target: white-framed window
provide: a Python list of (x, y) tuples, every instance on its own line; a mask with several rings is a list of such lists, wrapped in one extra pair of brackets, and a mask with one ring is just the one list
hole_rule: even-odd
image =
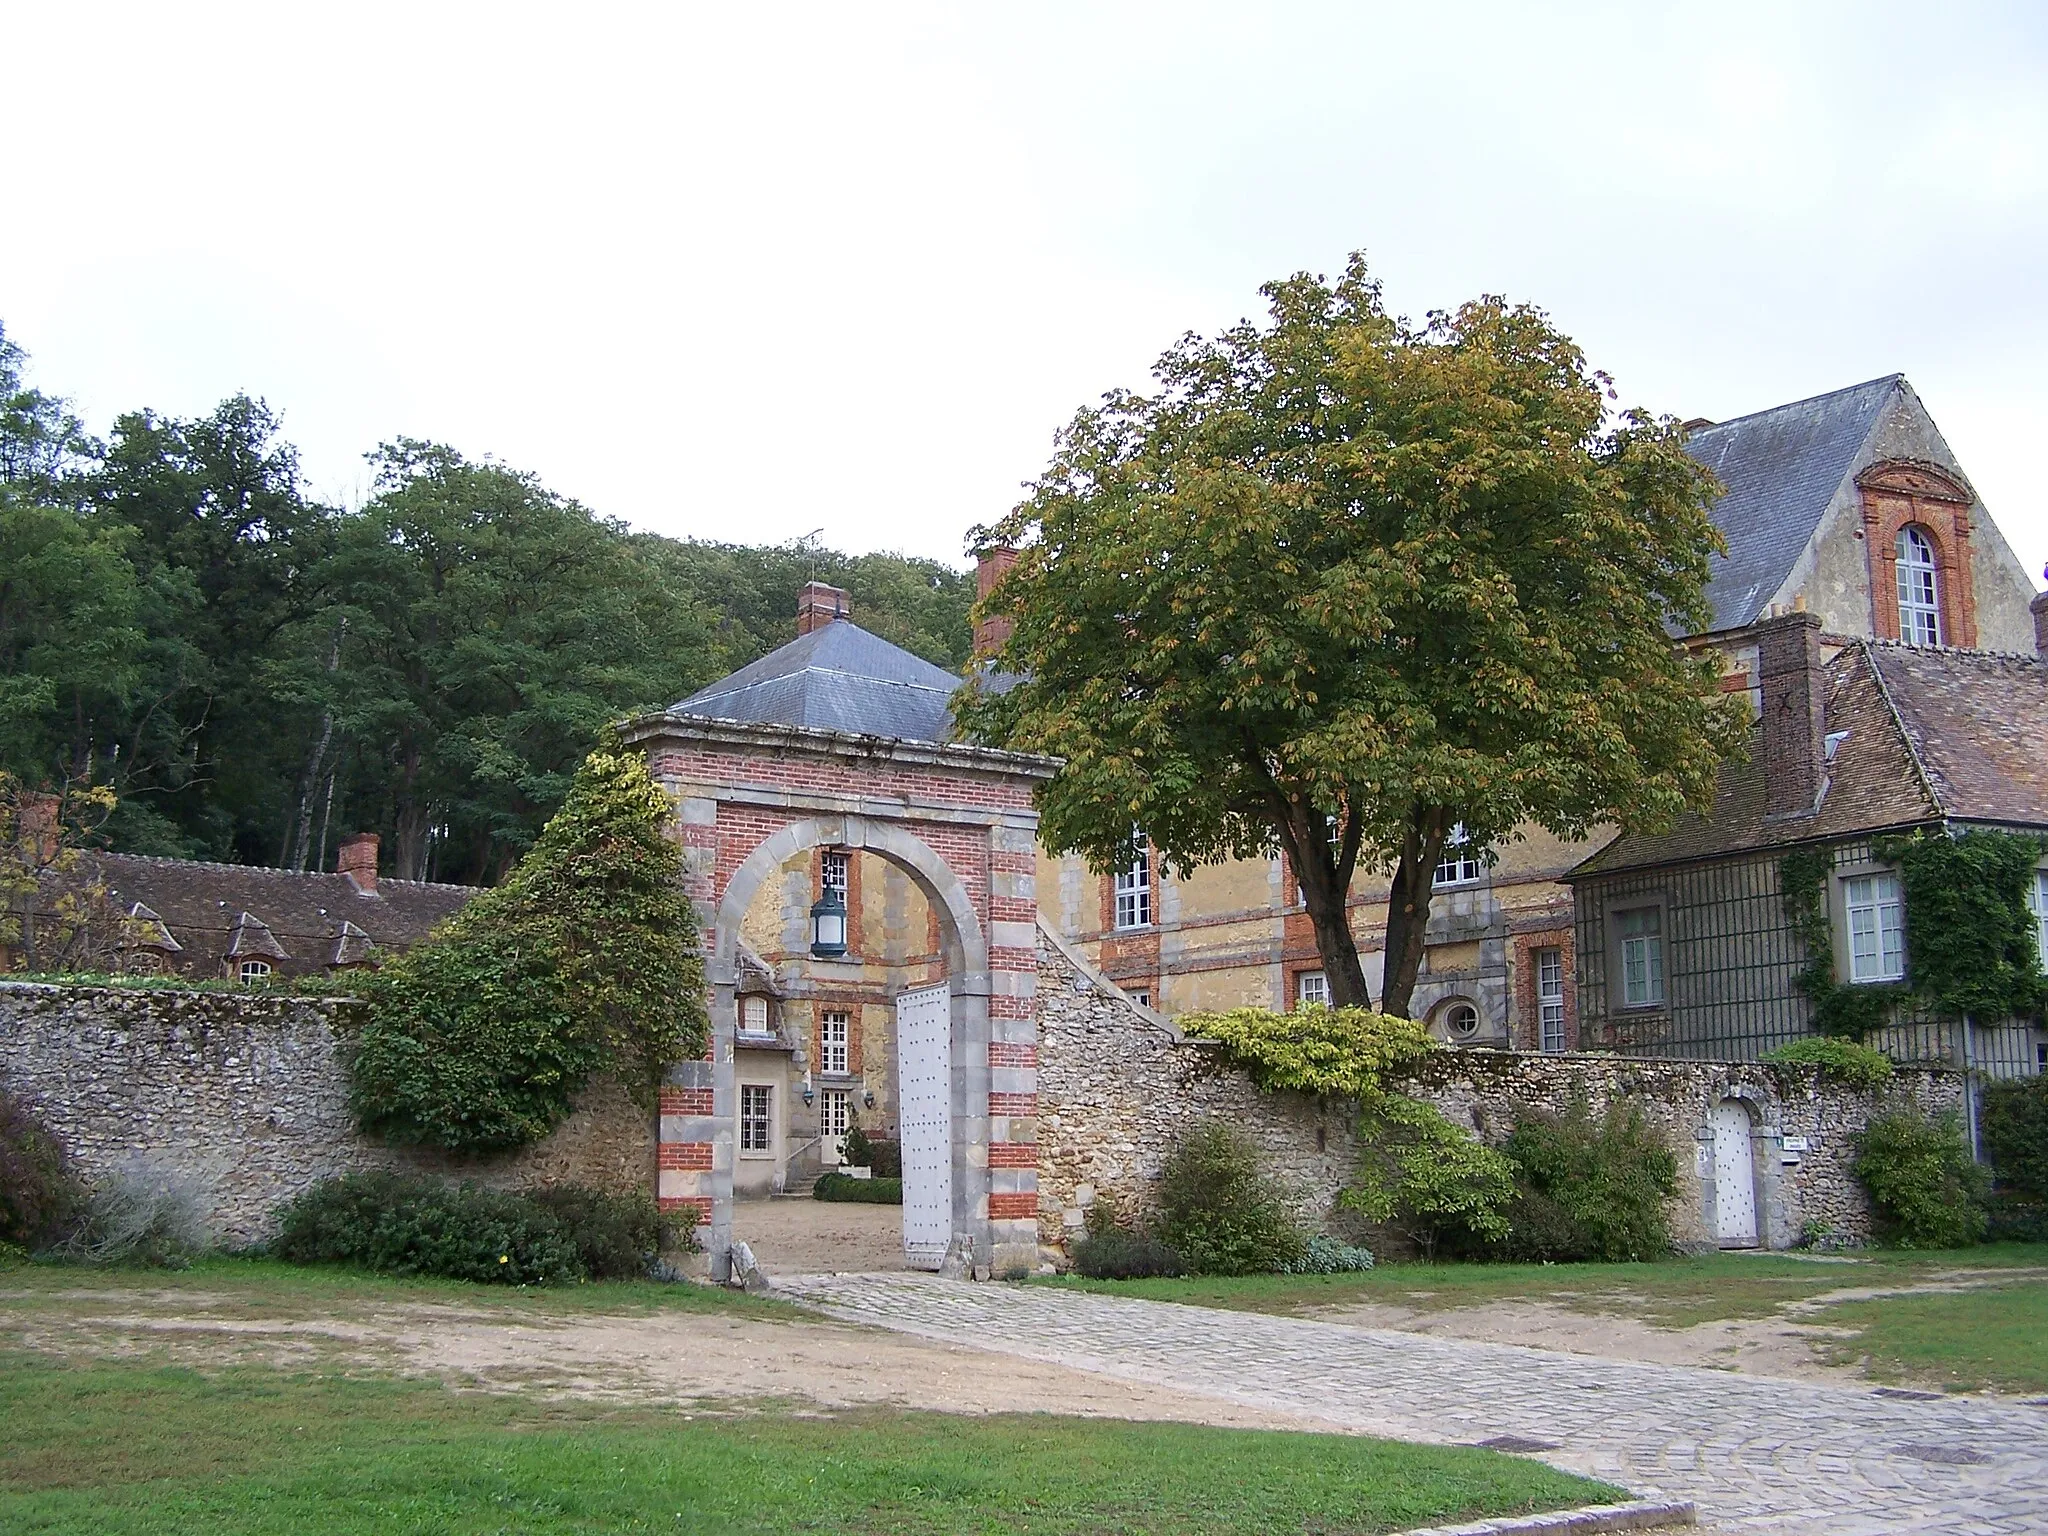
[(268, 980), (272, 973), (272, 967), (268, 961), (257, 959), (244, 959), (237, 963), (237, 979), (241, 984), (248, 985)]
[(1326, 972), (1319, 970), (1309, 970), (1296, 973), (1296, 1006), (1328, 1006), (1331, 997)]
[(2037, 870), (2032, 888), (2030, 905), (2035, 917), (2038, 948), (2044, 970), (2048, 970), (2048, 870)]
[(1149, 927), (1152, 921), (1152, 890), (1150, 850), (1143, 830), (1133, 827), (1130, 861), (1114, 874), (1114, 927), (1121, 930)]
[(1127, 995), (1140, 1006), (1151, 1007), (1151, 995), (1149, 989), (1138, 988), (1140, 989), (1128, 989)]
[(772, 1117), (773, 1091), (771, 1084), (741, 1084), (739, 1094), (739, 1149), (742, 1155), (767, 1155), (772, 1153), (773, 1121)]
[(1855, 983), (1901, 981), (1906, 973), (1905, 939), (1900, 881), (1895, 874), (1881, 873), (1849, 879), (1843, 883), (1849, 935), (1849, 980)]
[(847, 900), (849, 892), (849, 856), (845, 851), (826, 850), (821, 856), (820, 876), (822, 888), (836, 891), (843, 901)]
[(1454, 826), (1445, 841), (1433, 882), (1436, 887), (1471, 883), (1480, 879), (1483, 869), (1482, 850), (1473, 845), (1462, 823)]
[(1622, 911), (1617, 916), (1620, 938), (1623, 1002), (1624, 1007), (1644, 1007), (1660, 1005), (1665, 1001), (1665, 965), (1660, 908), (1644, 907)]
[(740, 1027), (743, 1033), (764, 1034), (770, 1031), (768, 998), (759, 994), (750, 994), (741, 999)]
[(1538, 1012), (1539, 1049), (1546, 1053), (1561, 1053), (1566, 1049), (1563, 952), (1558, 948), (1541, 948), (1536, 951), (1536, 997)]
[(1465, 1041), (1476, 1037), (1479, 1031), (1480, 1019), (1476, 1006), (1468, 1002), (1456, 1002), (1446, 1009), (1443, 1016), (1447, 1035), (1452, 1041)]
[(826, 1010), (820, 1016), (820, 1070), (827, 1074), (847, 1074), (850, 1070), (850, 1014), (843, 1010)]
[(1936, 561), (1932, 543), (1919, 528), (1908, 526), (1899, 531), (1896, 543), (1896, 574), (1901, 638), (1910, 645), (1940, 646), (1941, 638)]
[(851, 1126), (851, 1095), (848, 1089), (824, 1089), (819, 1094), (820, 1135), (835, 1142), (847, 1134)]

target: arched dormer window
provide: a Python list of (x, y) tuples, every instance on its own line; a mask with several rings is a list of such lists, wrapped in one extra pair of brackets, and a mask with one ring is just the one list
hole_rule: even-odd
[(1910, 644), (1929, 646), (1942, 645), (1937, 565), (1934, 546), (1922, 528), (1911, 525), (1899, 529), (1896, 542), (1896, 572), (1900, 638)]

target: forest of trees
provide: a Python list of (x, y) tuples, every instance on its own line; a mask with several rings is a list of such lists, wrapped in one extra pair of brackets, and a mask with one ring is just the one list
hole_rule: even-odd
[(796, 591), (812, 578), (849, 588), (861, 625), (951, 670), (967, 661), (973, 576), (932, 561), (883, 554), (850, 557), (804, 543), (758, 548), (637, 534), (545, 488), (534, 476), (433, 443), (396, 439), (373, 453), (374, 495), (357, 510), (321, 505), (304, 491), (296, 455), (264, 402), (237, 395), (203, 418), (180, 420), (141, 409), (118, 417), (104, 442), (90, 436), (64, 401), (29, 387), (24, 354), (0, 332), (0, 769), (33, 786), (107, 785), (119, 800), (103, 831), (114, 850), (304, 869), (330, 867), (339, 837), (361, 829), (382, 833), (389, 875), (489, 884), (531, 843), (606, 722), (637, 709), (669, 704), (793, 637)]

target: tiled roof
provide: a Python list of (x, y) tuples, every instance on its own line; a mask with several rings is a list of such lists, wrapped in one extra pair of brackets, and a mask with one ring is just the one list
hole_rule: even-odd
[(1715, 631), (1753, 623), (1785, 582), (1839, 488), (1851, 472), (1887, 401), (1904, 385), (1897, 374), (1695, 430), (1685, 443), (1688, 454), (1715, 473), (1727, 489), (1711, 511), (1729, 546), (1726, 560), (1716, 560), (1707, 592)]
[(1918, 647), (1876, 641), (1867, 647), (1871, 662), (1886, 687), (1913, 750), (1946, 816), (1961, 820), (2048, 825), (2048, 658)]
[(749, 723), (792, 725), (918, 741), (945, 742), (952, 731), (948, 704), (961, 679), (843, 619), (811, 631), (675, 705), (676, 712)]
[(246, 914), (288, 957), (313, 966), (325, 964), (341, 948), (349, 925), (380, 948), (403, 949), (423, 939), (477, 892), (466, 886), (383, 879), (374, 894), (362, 893), (348, 876), (129, 855), (94, 854), (90, 866), (120, 910), (128, 913), (138, 904), (195, 959), (226, 957), (232, 953), (268, 954), (252, 931), (242, 940), (243, 950), (234, 952), (238, 923)]

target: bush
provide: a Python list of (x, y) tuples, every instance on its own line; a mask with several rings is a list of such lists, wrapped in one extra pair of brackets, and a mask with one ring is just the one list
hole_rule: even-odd
[(1310, 1006), (1284, 1012), (1248, 1007), (1220, 1014), (1188, 1014), (1178, 1022), (1190, 1038), (1207, 1042), (1225, 1059), (1246, 1071), (1261, 1089), (1363, 1098), (1379, 1092), (1384, 1077), (1409, 1065), (1433, 1048), (1425, 1022), (1363, 1009)]
[(273, 1251), (288, 1262), (345, 1264), (392, 1275), (429, 1275), (488, 1283), (544, 1285), (648, 1273), (662, 1236), (659, 1217), (649, 1223), (644, 1198), (617, 1197), (569, 1186), (527, 1194), (397, 1174), (352, 1174), (313, 1186), (284, 1207)]
[(1440, 1243), (1485, 1247), (1504, 1241), (1510, 1229), (1505, 1210), (1515, 1195), (1514, 1166), (1505, 1156), (1447, 1120), (1433, 1105), (1398, 1095), (1386, 1095), (1361, 1112), (1359, 1129), (1361, 1150), (1357, 1181), (1339, 1195), (1340, 1202), (1408, 1237), (1426, 1259), (1433, 1259)]
[(821, 1201), (843, 1203), (902, 1204), (902, 1179), (877, 1177), (858, 1179), (838, 1173), (827, 1173), (818, 1179), (813, 1191), (814, 1198)]
[(1160, 1183), (1158, 1236), (1190, 1273), (1228, 1275), (1275, 1271), (1302, 1256), (1305, 1238), (1261, 1173), (1254, 1148), (1238, 1132), (1218, 1122), (1205, 1122), (1189, 1133), (1167, 1158)]
[(1172, 1276), (1182, 1273), (1180, 1258), (1173, 1249), (1158, 1240), (1112, 1226), (1091, 1232), (1075, 1245), (1072, 1256), (1074, 1272), (1088, 1278), (1116, 1280)]
[(1346, 1243), (1330, 1235), (1319, 1233), (1308, 1237), (1302, 1255), (1283, 1267), (1281, 1273), (1300, 1275), (1312, 1275), (1360, 1272), (1374, 1268), (1374, 1256), (1368, 1248)]
[(871, 1137), (858, 1127), (853, 1127), (844, 1139), (843, 1148), (844, 1162), (851, 1166), (870, 1168), (876, 1177), (898, 1179), (902, 1176), (901, 1142)]
[(2048, 1204), (2048, 1073), (2027, 1078), (1992, 1083), (1984, 1090), (1980, 1128), (1981, 1142), (1994, 1171), (2000, 1189), (2024, 1204)]
[(1839, 1037), (1819, 1036), (1789, 1042), (1764, 1053), (1760, 1060), (1773, 1065), (1814, 1068), (1821, 1078), (1866, 1091), (1881, 1087), (1893, 1077), (1893, 1062), (1884, 1052)]
[(49, 1256), (76, 1263), (182, 1269), (210, 1245), (202, 1204), (192, 1189), (169, 1177), (137, 1171), (120, 1173), (94, 1186), (67, 1237), (47, 1250)]
[(9, 1095), (0, 1092), (0, 1242), (31, 1250), (55, 1239), (84, 1207), (87, 1193), (70, 1168), (60, 1145), (35, 1116)]
[(1877, 1236), (1885, 1245), (1903, 1248), (1955, 1248), (1977, 1243), (1986, 1235), (1985, 1171), (1972, 1160), (1957, 1116), (1952, 1112), (1932, 1121), (1911, 1112), (1895, 1112), (1872, 1120), (1854, 1140), (1855, 1158), (1851, 1168), (1871, 1196), (1877, 1218)]
[(1510, 1231), (1501, 1246), (1508, 1256), (1533, 1261), (1639, 1261), (1663, 1256), (1670, 1248), (1667, 1203), (1677, 1191), (1677, 1160), (1636, 1104), (1618, 1103), (1597, 1123), (1583, 1102), (1564, 1115), (1533, 1113), (1520, 1118), (1501, 1149), (1515, 1166), (1518, 1190), (1507, 1214)]

